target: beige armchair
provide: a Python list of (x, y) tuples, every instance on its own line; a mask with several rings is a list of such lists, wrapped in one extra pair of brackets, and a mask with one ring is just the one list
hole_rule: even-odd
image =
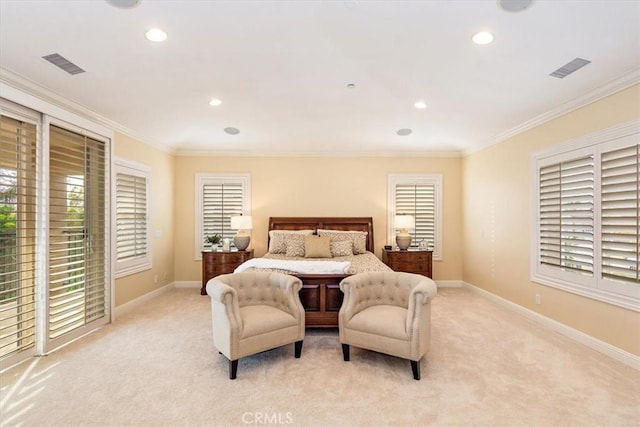
[(207, 293), (211, 297), (214, 347), (229, 360), (230, 379), (236, 379), (238, 359), (270, 349), (295, 342), (295, 357), (300, 358), (305, 331), (305, 313), (298, 294), (302, 284), (300, 279), (286, 274), (263, 272), (243, 272), (217, 276), (207, 283)]
[(371, 350), (410, 360), (414, 378), (420, 380), (420, 360), (428, 352), (430, 341), (430, 300), (437, 294), (437, 288), (433, 280), (421, 275), (399, 272), (371, 272), (357, 274), (344, 279), (339, 286), (344, 293), (344, 299), (339, 314), (339, 338), (342, 345), (344, 361), (350, 361), (349, 345)]

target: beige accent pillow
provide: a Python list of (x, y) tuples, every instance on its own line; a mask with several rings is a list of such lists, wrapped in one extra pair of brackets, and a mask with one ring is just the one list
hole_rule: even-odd
[(353, 255), (353, 245), (351, 240), (344, 240), (342, 241), (335, 241), (330, 243), (330, 251), (332, 256), (335, 257), (344, 256), (348, 256)]
[(320, 236), (312, 235), (308, 236), (304, 236), (304, 256), (307, 258), (331, 258), (332, 254), (330, 248), (330, 240), (328, 236)]
[(352, 242), (353, 246), (353, 253), (357, 255), (366, 253), (366, 242), (367, 232), (359, 231), (328, 230), (322, 229), (317, 230), (319, 236), (329, 236), (331, 241), (331, 242), (348, 240)]
[(285, 238), (286, 251), (284, 255), (291, 257), (305, 257), (305, 235), (301, 234), (287, 234)]
[(269, 245), (268, 252), (276, 254), (286, 254), (286, 237), (292, 234), (310, 235), (314, 233), (314, 230), (308, 229), (303, 230), (269, 230)]

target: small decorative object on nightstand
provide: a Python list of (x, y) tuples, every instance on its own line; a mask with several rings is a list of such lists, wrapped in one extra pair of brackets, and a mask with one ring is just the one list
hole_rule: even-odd
[(432, 278), (432, 251), (424, 250), (395, 250), (383, 249), (382, 256), (382, 261), (392, 269), (398, 271), (419, 274)]
[(233, 273), (236, 267), (253, 257), (253, 250), (249, 250), (245, 251), (220, 251), (216, 252), (204, 251), (202, 253), (202, 280), (201, 295), (207, 295), (206, 290), (206, 284), (211, 278), (219, 275)]

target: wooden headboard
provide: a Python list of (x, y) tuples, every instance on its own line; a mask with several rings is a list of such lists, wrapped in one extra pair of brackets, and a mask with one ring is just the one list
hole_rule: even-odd
[(269, 217), (269, 230), (277, 230), (328, 229), (348, 231), (362, 231), (367, 232), (366, 247), (367, 250), (373, 252), (374, 248), (373, 226), (372, 217)]

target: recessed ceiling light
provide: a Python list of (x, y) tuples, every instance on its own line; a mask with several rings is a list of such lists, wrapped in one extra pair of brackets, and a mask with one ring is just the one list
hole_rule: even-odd
[(425, 109), (427, 108), (427, 104), (423, 101), (418, 101), (413, 105), (418, 109)]
[(141, 0), (105, 0), (110, 4), (118, 8), (125, 9), (129, 9), (138, 6)]
[(167, 35), (163, 30), (156, 28), (152, 29), (151, 29), (145, 33), (146, 38), (151, 41), (156, 42), (161, 42), (166, 40), (167, 39)]
[(232, 127), (228, 127), (224, 129), (224, 132), (230, 135), (236, 135), (240, 133), (239, 129)]
[(347, 85), (347, 88), (351, 89), (355, 88), (355, 84), (351, 83)]
[(504, 10), (508, 12), (519, 12), (524, 10), (528, 8), (533, 4), (534, 0), (498, 0), (497, 2), (499, 7)]
[(397, 134), (401, 136), (406, 136), (411, 134), (412, 132), (412, 130), (407, 128), (402, 128), (397, 131)]
[(484, 31), (483, 31), (476, 33), (472, 38), (473, 42), (479, 45), (485, 45), (490, 43), (493, 41), (494, 37), (492, 33)]
[(217, 106), (221, 105), (222, 101), (220, 99), (214, 98), (209, 101), (209, 105), (213, 106)]

